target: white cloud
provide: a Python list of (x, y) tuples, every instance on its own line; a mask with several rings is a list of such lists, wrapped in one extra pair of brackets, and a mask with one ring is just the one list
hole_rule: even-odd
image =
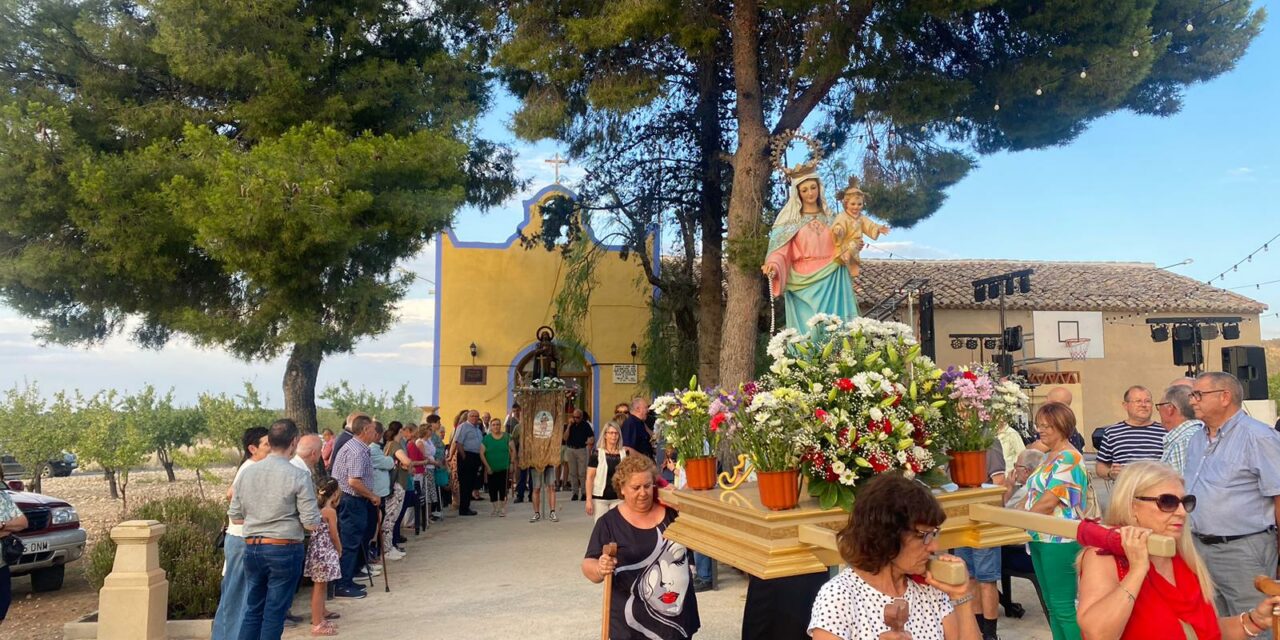
[(434, 326), (435, 318), (435, 300), (431, 298), (417, 298), (411, 299), (407, 298), (396, 304), (396, 310), (399, 318), (398, 324), (412, 323), (417, 325)]
[(357, 358), (362, 358), (377, 361), (392, 361), (402, 359), (402, 354), (394, 352), (375, 352), (371, 351), (363, 352), (358, 351), (353, 355)]
[(950, 251), (912, 241), (884, 241), (873, 243), (867, 243), (862, 254), (862, 258), (904, 258), (927, 259), (952, 259), (960, 257)]
[(434, 342), (429, 340), (425, 341), (420, 341), (405, 343), (399, 346), (400, 349), (411, 350), (427, 350), (429, 351), (434, 349)]

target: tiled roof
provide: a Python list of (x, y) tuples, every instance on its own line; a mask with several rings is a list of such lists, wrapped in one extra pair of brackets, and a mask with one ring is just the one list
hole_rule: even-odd
[(876, 304), (911, 278), (927, 278), (937, 307), (955, 309), (998, 308), (998, 301), (975, 302), (972, 281), (1024, 269), (1033, 269), (1030, 294), (1015, 294), (1006, 298), (1007, 308), (1030, 310), (1172, 312), (1195, 313), (1262, 313), (1268, 306), (1254, 300), (1157, 267), (1149, 263), (1097, 262), (1052, 262), (985, 260), (955, 260), (865, 259), (855, 286), (860, 303), (865, 307)]

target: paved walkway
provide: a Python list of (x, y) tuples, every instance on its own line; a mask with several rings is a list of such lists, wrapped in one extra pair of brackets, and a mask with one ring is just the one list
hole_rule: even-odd
[[(599, 637), (602, 586), (589, 583), (581, 574), (580, 565), (592, 523), (581, 502), (567, 502), (568, 493), (561, 493), (560, 522), (529, 523), (530, 504), (510, 505), (507, 518), (490, 517), (488, 502), (472, 503), (479, 516), (463, 518), (452, 515), (415, 538), (409, 530), (406, 559), (388, 563), (391, 593), (385, 593), (381, 576), (364, 600), (330, 600), (329, 608), (342, 614), (339, 637), (384, 640), (478, 640), (520, 637), (525, 640), (587, 640)], [(702, 625), (698, 640), (736, 640), (741, 637), (741, 620), (747, 581), (737, 570), (721, 566), (719, 589), (697, 594)], [(1023, 640), (1050, 640), (1047, 626), (1029, 583), (1017, 580), (1014, 594), (1027, 610), (1023, 620), (1001, 618), (1001, 636)], [(293, 606), (293, 612), (309, 616), (309, 590), (303, 591)], [(309, 638), (309, 625), (285, 633), (289, 640)]]

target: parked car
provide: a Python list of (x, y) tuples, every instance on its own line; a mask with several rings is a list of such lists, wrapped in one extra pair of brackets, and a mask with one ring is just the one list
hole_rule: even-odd
[(65, 565), (79, 558), (84, 552), (88, 534), (81, 528), (77, 510), (67, 502), (48, 496), (24, 491), (21, 481), (11, 481), (4, 489), (27, 518), (28, 527), (17, 534), (24, 544), (25, 551), (18, 563), (10, 566), (11, 574), (14, 578), (30, 574), (33, 592), (56, 591), (62, 587), (65, 574)]
[(54, 477), (66, 477), (71, 475), (72, 471), (78, 467), (78, 459), (76, 455), (70, 452), (64, 450), (59, 457), (52, 459), (48, 462), (48, 473)]
[(5, 454), (0, 456), (0, 477), (5, 478), (20, 478), (24, 476), (26, 472), (25, 468), (11, 455)]

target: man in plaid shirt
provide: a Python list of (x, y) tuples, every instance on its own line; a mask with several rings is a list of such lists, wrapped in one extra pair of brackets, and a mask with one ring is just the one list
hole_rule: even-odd
[(372, 521), (381, 499), (372, 492), (373, 472), (369, 446), (377, 438), (373, 420), (365, 415), (358, 415), (353, 419), (350, 429), (354, 442), (344, 445), (334, 454), (332, 475), (345, 495), (339, 504), (339, 528), (342, 545), (341, 558), (342, 578), (335, 584), (335, 598), (365, 598), (365, 590), (354, 582), (354, 576), (364, 559), (364, 544), (372, 532), (368, 528), (368, 523)]

